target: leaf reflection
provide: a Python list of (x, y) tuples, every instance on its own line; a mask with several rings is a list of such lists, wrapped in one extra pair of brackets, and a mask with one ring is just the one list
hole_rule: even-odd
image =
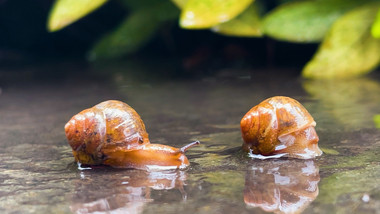
[(380, 86), (379, 82), (368, 78), (355, 78), (357, 79), (335, 80), (304, 81), (303, 88), (311, 95), (318, 100), (322, 106), (329, 115), (324, 119), (318, 117), (323, 116), (316, 110), (313, 116), (317, 122), (322, 121), (319, 124), (335, 126), (331, 124), (333, 120), (329, 117), (332, 116), (338, 124), (342, 125), (350, 130), (354, 129), (373, 128), (373, 115), (378, 114), (380, 99)]
[[(154, 201), (151, 190), (165, 190), (178, 189), (182, 196), (182, 200), (186, 200), (186, 193), (183, 188), (187, 176), (184, 171), (157, 171), (149, 172), (138, 170), (107, 170), (103, 171), (82, 171), (80, 175), (81, 179), (77, 181), (75, 194), (72, 199), (72, 203), (70, 209), (75, 213), (107, 213), (111, 212), (120, 213), (142, 213), (146, 203)], [(177, 194), (174, 198), (178, 198)], [(159, 197), (166, 197), (162, 195)]]
[(318, 196), (318, 184), (320, 180), (319, 172), (319, 168), (315, 165), (314, 160), (252, 160), (249, 165), (245, 180), (244, 197), (245, 203), (250, 207), (260, 207), (263, 211), (278, 213), (300, 213)]

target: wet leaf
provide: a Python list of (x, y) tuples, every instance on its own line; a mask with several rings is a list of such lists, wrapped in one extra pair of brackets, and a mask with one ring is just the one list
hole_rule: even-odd
[(336, 21), (327, 35), (314, 57), (304, 68), (302, 75), (307, 78), (346, 78), (361, 75), (367, 73), (379, 64), (380, 60), (380, 41), (372, 37), (370, 33), (370, 28), (380, 4), (380, 3), (371, 3), (353, 10), (349, 12)]
[(108, 1), (106, 0), (56, 0), (51, 11), (48, 22), (48, 31), (53, 32), (61, 29), (85, 16), (91, 12), (95, 10)]
[(380, 114), (376, 114), (378, 115), (375, 115), (373, 119), (375, 124), (376, 128), (380, 129)]
[(377, 14), (377, 16), (374, 23), (373, 24), (371, 30), (372, 36), (378, 39), (380, 39), (380, 9)]
[(258, 9), (255, 3), (251, 5), (245, 11), (235, 18), (219, 25), (214, 26), (212, 29), (215, 32), (225, 35), (233, 36), (248, 37), (261, 37), (262, 35), (261, 25), (259, 13)]
[(136, 51), (150, 40), (155, 34), (161, 25), (163, 23), (167, 21), (178, 17), (178, 10), (170, 1), (165, 1), (165, 2), (153, 5), (148, 8), (144, 8), (132, 12), (119, 26), (116, 30), (102, 38), (99, 42), (97, 42), (90, 53), (90, 60), (113, 58), (120, 57), (124, 55), (132, 53)]
[(328, 1), (305, 1), (293, 2), (281, 5), (271, 12), (264, 18), (263, 25), (263, 29), (266, 34), (276, 39), (294, 42), (317, 42), (321, 41), (335, 20), (337, 19), (347, 11), (357, 6), (366, 2), (367, 1), (347, 0), (332, 0)]
[[(220, 23), (228, 21), (240, 14), (243, 11), (251, 4), (253, 0), (188, 0), (183, 9), (180, 18), (180, 27), (188, 29), (200, 29), (209, 28)], [(176, 1), (177, 3), (180, 1)]]

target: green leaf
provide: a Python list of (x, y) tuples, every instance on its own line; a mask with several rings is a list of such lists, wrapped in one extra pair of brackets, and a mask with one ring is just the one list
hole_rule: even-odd
[(322, 40), (334, 21), (344, 14), (347, 11), (368, 1), (346, 0), (332, 0), (324, 1), (318, 0), (320, 1), (309, 1), (293, 2), (281, 5), (271, 12), (264, 18), (263, 25), (264, 33), (276, 39), (294, 42), (318, 42)]
[(231, 20), (221, 24), (213, 27), (212, 30), (220, 34), (232, 36), (249, 37), (261, 37), (262, 35), (261, 25), (259, 13), (258, 9), (256, 4), (251, 4), (245, 11), (235, 18)]
[(161, 24), (169, 20), (178, 18), (179, 13), (178, 9), (169, 1), (165, 1), (152, 5), (148, 8), (144, 8), (134, 11), (111, 33), (102, 38), (99, 42), (98, 41), (90, 52), (90, 60), (115, 58), (135, 52), (151, 39), (159, 28)]
[(376, 128), (380, 129), (380, 114), (376, 114), (378, 115), (375, 115), (373, 119), (375, 124)]
[(380, 39), (380, 9), (377, 14), (377, 16), (374, 23), (373, 24), (371, 30), (372, 36), (378, 39)]
[(361, 75), (367, 73), (378, 65), (380, 61), (380, 41), (372, 37), (370, 33), (370, 28), (380, 4), (377, 1), (355, 9), (349, 12), (336, 21), (327, 35), (314, 57), (304, 68), (302, 75), (307, 78), (346, 78)]
[(48, 21), (48, 31), (53, 32), (59, 30), (67, 26), (83, 17), (91, 12), (95, 10), (108, 1), (106, 0), (56, 0), (51, 10), (50, 15)]
[(230, 20), (237, 16), (253, 2), (253, 0), (188, 0), (183, 9), (180, 18), (180, 27), (188, 29), (202, 29), (209, 28), (213, 26)]

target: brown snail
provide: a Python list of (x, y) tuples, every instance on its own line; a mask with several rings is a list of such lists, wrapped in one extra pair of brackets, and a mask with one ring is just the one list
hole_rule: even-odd
[(89, 165), (95, 165), (102, 164), (121, 168), (152, 169), (186, 168), (190, 164), (183, 152), (195, 145), (199, 144), (199, 141), (191, 143), (179, 149), (169, 146), (158, 144), (151, 144), (143, 122), (140, 117), (134, 109), (121, 101), (111, 100), (100, 103), (73, 116), (69, 122), (65, 125), (65, 132), (69, 143), (72, 148), (75, 159), (78, 163)]
[(264, 158), (268, 156), (274, 157), (283, 156), (305, 159), (313, 158), (322, 154), (317, 144), (319, 140), (318, 136), (314, 128), (317, 124), (312, 117), (304, 107), (297, 101), (291, 98), (282, 96), (277, 96), (265, 100), (256, 106), (249, 110), (241, 120), (241, 126), (242, 136), (244, 141), (243, 146), (243, 150), (247, 151), (254, 157)]

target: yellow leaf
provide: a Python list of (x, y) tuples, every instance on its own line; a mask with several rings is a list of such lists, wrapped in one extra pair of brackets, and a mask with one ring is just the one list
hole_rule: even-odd
[(228, 21), (232, 19), (238, 15), (243, 11), (251, 4), (253, 0), (188, 0), (183, 9), (180, 18), (180, 27), (188, 29), (202, 29), (209, 28), (218, 24)]
[(367, 73), (378, 65), (380, 61), (380, 40), (373, 38), (370, 32), (371, 26), (375, 17), (380, 4), (379, 2), (368, 4), (350, 11), (335, 22), (325, 38), (319, 49), (313, 58), (304, 68), (302, 75), (307, 78), (325, 79), (338, 78), (346, 78), (361, 75)]
[(260, 18), (256, 4), (251, 4), (245, 11), (235, 18), (231, 20), (221, 24), (213, 27), (212, 30), (220, 34), (232, 36), (249, 37), (261, 37), (262, 35), (261, 24)]
[(53, 32), (59, 30), (67, 26), (95, 10), (108, 1), (106, 0), (56, 0), (50, 14), (48, 22), (48, 31)]
[(380, 39), (380, 9), (377, 14), (377, 16), (374, 23), (373, 24), (371, 30), (372, 36), (378, 39)]
[(373, 119), (375, 123), (376, 128), (380, 129), (380, 114), (378, 114), (374, 116)]
[(188, 0), (172, 0), (172, 1), (177, 7), (182, 9), (186, 4)]

